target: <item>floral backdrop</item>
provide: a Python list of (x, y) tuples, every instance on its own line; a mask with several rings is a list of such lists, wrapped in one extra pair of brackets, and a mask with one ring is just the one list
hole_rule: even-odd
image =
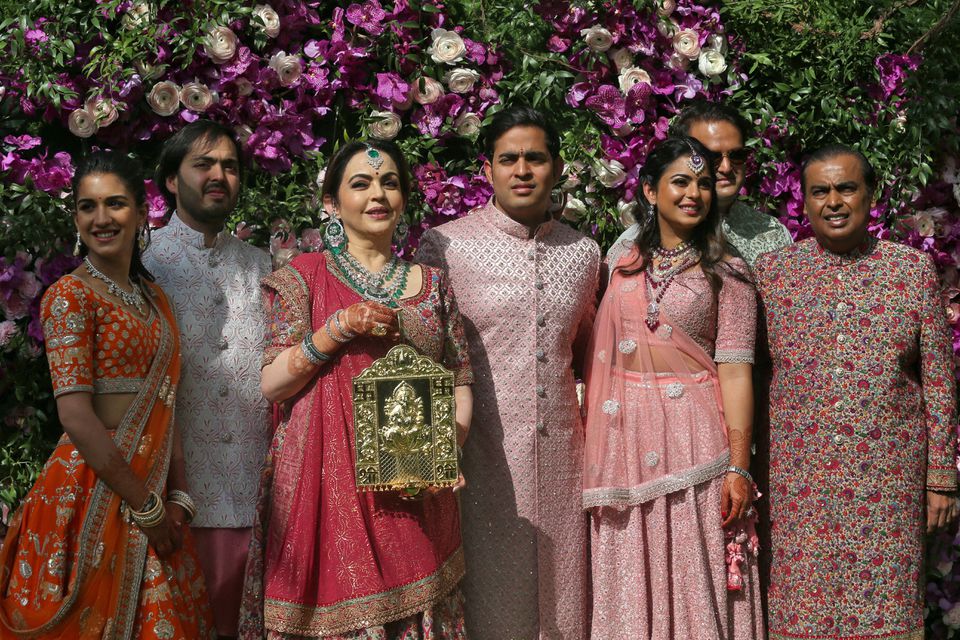
[[(269, 249), (277, 261), (319, 246), (324, 216), (318, 200), (325, 161), (342, 142), (362, 135), (395, 140), (410, 158), (416, 189), (407, 213), (412, 230), (402, 253), (412, 254), (423, 230), (462, 215), (489, 198), (478, 140), (485, 122), (505, 103), (524, 102), (545, 110), (561, 126), (567, 197), (564, 218), (607, 246), (634, 218), (639, 169), (652, 145), (666, 136), (671, 117), (696, 97), (737, 105), (755, 126), (745, 199), (780, 218), (798, 239), (811, 234), (802, 214), (798, 167), (804, 150), (832, 141), (856, 143), (876, 165), (882, 177), (882, 190), (872, 214), (871, 233), (918, 247), (933, 256), (944, 280), (943, 303), (954, 329), (954, 350), (960, 355), (960, 174), (957, 114), (960, 66), (951, 45), (959, 35), (957, 2), (736, 0), (724, 3), (665, 0), (634, 1), (406, 0), (344, 3), (277, 0), (252, 6), (239, 0), (147, 1), (137, 0), (37, 0), (26, 4), (0, 0), (0, 434), (0, 507), (3, 519), (30, 485), (59, 432), (37, 317), (43, 289), (73, 267), (69, 183), (77, 155), (95, 148), (123, 148), (151, 167), (164, 140), (186, 122), (209, 117), (235, 128), (251, 165), (231, 227), (238, 236)], [(960, 563), (955, 564), (959, 542), (946, 535), (931, 544), (928, 627), (933, 638), (960, 636)], [(166, 213), (158, 190), (148, 183), (151, 223), (161, 227)]]

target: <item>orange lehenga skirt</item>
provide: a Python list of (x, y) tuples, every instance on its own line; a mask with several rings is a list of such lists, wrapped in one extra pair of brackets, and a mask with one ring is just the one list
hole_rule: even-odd
[[(0, 549), (0, 638), (124, 639), (131, 638), (182, 639), (215, 638), (204, 582), (186, 530), (183, 548), (164, 560), (159, 559), (138, 527), (128, 521), (121, 498), (100, 481), (65, 435), (47, 462), (40, 477), (10, 521), (10, 527)], [(148, 488), (164, 496), (172, 446), (173, 390), (180, 373), (175, 324), (170, 319), (166, 324), (160, 346), (147, 377), (120, 426), (115, 430), (113, 439), (135, 473), (144, 480)]]

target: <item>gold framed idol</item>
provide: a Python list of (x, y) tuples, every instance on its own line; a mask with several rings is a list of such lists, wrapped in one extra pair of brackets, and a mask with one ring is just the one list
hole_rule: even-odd
[(450, 487), (457, 482), (459, 473), (456, 436), (454, 384), (454, 374), (428, 357), (421, 355), (411, 346), (401, 344), (394, 347), (383, 357), (375, 361), (353, 379), (353, 404), (356, 451), (356, 482), (359, 491), (405, 490), (413, 493), (427, 487)]

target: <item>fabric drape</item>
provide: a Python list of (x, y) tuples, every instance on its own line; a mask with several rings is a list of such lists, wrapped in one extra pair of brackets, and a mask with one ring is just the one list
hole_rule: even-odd
[[(352, 379), (393, 345), (386, 339), (362, 338), (343, 346), (333, 361), (322, 368), (314, 380), (286, 406), (266, 463), (248, 567), (240, 630), (242, 638), (262, 638), (265, 631), (320, 638), (393, 621), (426, 610), (451, 593), (464, 573), (457, 502), (449, 491), (417, 501), (402, 500), (397, 492), (358, 492), (355, 481), (352, 399)], [(305, 332), (321, 329), (330, 313), (361, 301), (360, 296), (330, 272), (324, 254), (305, 254), (262, 281), (272, 310), (265, 361), (269, 362), (290, 345), (298, 344)], [(416, 301), (403, 304), (404, 327), (417, 325)], [(428, 354), (454, 369), (463, 364), (443, 358), (444, 343), (436, 342), (441, 351)], [(459, 383), (470, 378), (456, 372)]]
[[(184, 548), (161, 562), (139, 528), (127, 521), (125, 504), (89, 468), (67, 436), (63, 436), (23, 504), (13, 516), (0, 553), (0, 623), (5, 636), (20, 637), (122, 639), (135, 638), (210, 637), (211, 627), (205, 589), (186, 533)], [(180, 372), (179, 345), (175, 321), (160, 287), (151, 286), (151, 304), (160, 321), (160, 343), (150, 363), (134, 400), (112, 437), (133, 472), (144, 481), (148, 489), (164, 496), (172, 446), (173, 399)], [(82, 322), (84, 304), (94, 305), (89, 317), (99, 319), (112, 304), (90, 290), (78, 296), (79, 279), (68, 276), (54, 285), (44, 298), (44, 316), (52, 315), (77, 332), (93, 329)], [(48, 334), (48, 353), (71, 342)], [(131, 348), (138, 336), (130, 336), (120, 342)], [(59, 361), (51, 354), (51, 363)]]

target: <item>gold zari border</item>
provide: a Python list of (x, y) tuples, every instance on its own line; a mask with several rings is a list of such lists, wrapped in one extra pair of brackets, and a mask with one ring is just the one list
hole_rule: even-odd
[(459, 547), (436, 572), (418, 581), (383, 592), (342, 602), (329, 606), (312, 606), (287, 602), (270, 598), (264, 599), (264, 625), (266, 629), (283, 633), (312, 637), (321, 637), (339, 634), (401, 619), (425, 610), (452, 591), (465, 573), (463, 550)]

